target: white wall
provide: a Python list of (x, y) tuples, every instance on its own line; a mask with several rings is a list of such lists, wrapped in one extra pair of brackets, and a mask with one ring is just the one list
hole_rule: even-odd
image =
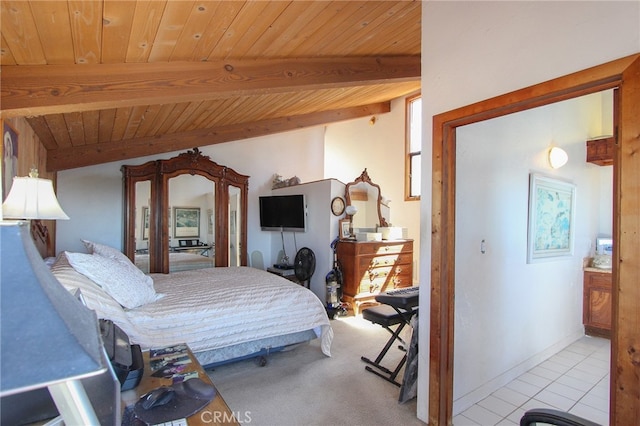
[[(258, 195), (270, 195), (272, 181), (275, 173), (287, 178), (298, 175), (303, 182), (322, 179), (324, 170), (323, 149), (324, 127), (315, 127), (307, 129), (229, 143), (200, 147), (201, 152), (219, 164), (227, 166), (242, 174), (250, 175), (248, 201), (248, 254), (257, 249), (262, 251), (266, 258), (271, 257), (271, 234), (261, 232), (259, 226)], [(71, 219), (67, 221), (60, 221), (57, 226), (56, 251), (84, 251), (80, 238), (92, 240), (123, 249), (123, 188), (120, 167), (125, 164), (134, 165), (161, 158), (171, 158), (180, 152), (166, 154), (62, 171), (58, 173), (58, 198)]]
[(310, 288), (325, 305), (326, 301), (326, 286), (325, 277), (333, 267), (333, 251), (331, 247), (332, 241), (338, 237), (338, 219), (344, 216), (334, 216), (330, 211), (330, 204), (333, 197), (345, 195), (345, 184), (335, 179), (326, 179), (274, 190), (272, 195), (293, 195), (300, 194), (305, 195), (307, 210), (306, 232), (284, 232), (281, 236), (281, 232), (263, 231), (272, 235), (271, 258), (266, 260), (266, 266), (278, 262), (277, 255), (279, 251), (283, 249), (283, 237), (284, 239), (284, 250), (289, 258), (289, 263), (294, 263), (297, 250), (306, 247), (313, 251), (316, 259), (316, 269), (310, 281)]
[(405, 168), (404, 164), (405, 148), (405, 99), (392, 100), (390, 113), (376, 115), (376, 121), (374, 125), (369, 124), (370, 117), (336, 123), (327, 127), (325, 141), (325, 153), (327, 160), (325, 164), (325, 176), (337, 178), (345, 183), (355, 180), (366, 169), (372, 181), (380, 185), (382, 195), (390, 200), (390, 216), (388, 220), (392, 225), (408, 228), (408, 238), (414, 239), (414, 283), (419, 278), (418, 261), (420, 257), (419, 245), (420, 231), (420, 201), (404, 201), (404, 184)]
[[(422, 28), (423, 162), (423, 177), (421, 208), (421, 283), (430, 283), (431, 179), (432, 117), (437, 114), (623, 57), (640, 51), (640, 4), (635, 2), (484, 2), (432, 1), (422, 3)], [(423, 291), (421, 297), (418, 408), (418, 417), (423, 420), (428, 419), (429, 333), (429, 294)], [(468, 350), (477, 351), (481, 346), (475, 345)], [(479, 276), (478, 286), (484, 285), (484, 280)]]
[[(600, 182), (601, 167), (586, 163), (586, 140), (593, 136), (589, 129), (601, 127), (602, 94), (587, 96), (459, 128), (457, 135), (456, 214), (456, 271), (454, 385), (454, 414), (469, 407), (557, 351), (583, 334), (582, 305), (583, 258), (593, 255), (595, 239), (599, 232), (599, 213), (602, 202)], [(574, 183), (576, 187), (574, 256), (527, 264), (527, 237), (529, 173), (537, 173)], [(564, 167), (554, 170), (548, 165), (547, 152), (552, 143), (566, 150), (570, 159)], [(604, 198), (610, 200), (612, 184), (610, 180), (609, 191)], [(608, 123), (612, 123), (613, 113), (609, 107)], [(481, 253), (482, 240), (487, 251)]]
[[(297, 175), (303, 183), (333, 178), (346, 183), (357, 178), (366, 166), (373, 180), (381, 186), (384, 196), (392, 200), (390, 220), (393, 224), (409, 228), (409, 238), (418, 239), (419, 202), (403, 202), (404, 191), (404, 99), (392, 101), (391, 113), (378, 115), (375, 126), (369, 126), (369, 117), (257, 138), (201, 147), (202, 155), (208, 155), (212, 160), (249, 176), (248, 233), (248, 253), (258, 250), (262, 252), (266, 265), (275, 262), (278, 249), (281, 245), (279, 233), (261, 231), (259, 225), (258, 196), (271, 194), (272, 183), (275, 173), (286, 179)], [(134, 165), (162, 158), (170, 158), (183, 151), (58, 172), (58, 198), (72, 220), (58, 223), (56, 251), (84, 251), (80, 238), (92, 240), (123, 249), (123, 227), (122, 178), (120, 167), (125, 164)], [(286, 247), (288, 254), (293, 258), (293, 248)], [(330, 214), (328, 203), (326, 211)]]

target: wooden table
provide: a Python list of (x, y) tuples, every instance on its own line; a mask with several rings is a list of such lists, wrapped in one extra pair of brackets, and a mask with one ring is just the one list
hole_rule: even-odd
[[(187, 423), (189, 426), (198, 425), (239, 425), (234, 415), (216, 388), (216, 394), (213, 400), (199, 412), (187, 418)], [(143, 352), (144, 370), (144, 375), (139, 385), (134, 389), (125, 391), (121, 393), (123, 413), (126, 407), (133, 406), (138, 400), (143, 395), (151, 390), (164, 385), (172, 385), (172, 379), (159, 378), (150, 376), (152, 373), (149, 362), (149, 351)], [(191, 360), (187, 365), (183, 373), (194, 371), (198, 373), (198, 377), (205, 382), (213, 385), (211, 380), (193, 354), (187, 347), (187, 353)]]
[(300, 285), (306, 286), (306, 285), (298, 280), (295, 274), (294, 269), (281, 269), (273, 267), (269, 267), (268, 269), (267, 267), (267, 272), (280, 276), (287, 279), (288, 280)]

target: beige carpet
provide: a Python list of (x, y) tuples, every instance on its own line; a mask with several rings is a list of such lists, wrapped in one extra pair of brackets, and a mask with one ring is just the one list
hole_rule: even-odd
[[(416, 418), (416, 398), (404, 404), (398, 404), (399, 388), (364, 369), (366, 364), (359, 359), (362, 354), (374, 360), (390, 335), (386, 330), (359, 317), (338, 317), (331, 322), (335, 335), (332, 347), (332, 357), (328, 358), (321, 353), (317, 339), (308, 344), (301, 345), (292, 350), (270, 355), (267, 366), (261, 368), (254, 359), (218, 367), (208, 372), (219, 391), (240, 422), (246, 425), (270, 426), (283, 425), (358, 425), (366, 426), (403, 425), (425, 425)], [(403, 354), (395, 345), (382, 362), (388, 367), (394, 367)]]

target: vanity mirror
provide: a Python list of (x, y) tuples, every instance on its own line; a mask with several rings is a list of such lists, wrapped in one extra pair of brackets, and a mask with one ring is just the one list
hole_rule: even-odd
[[(125, 214), (125, 254), (145, 272), (156, 273), (166, 273), (179, 270), (215, 266), (238, 266), (247, 264), (247, 214), (248, 176), (242, 175), (227, 167), (214, 162), (195, 148), (170, 159), (151, 161), (141, 165), (123, 166)], [(193, 254), (197, 262), (187, 263), (187, 254)]]
[(366, 168), (359, 177), (346, 185), (345, 192), (347, 211), (350, 211), (349, 206), (355, 207), (357, 213), (351, 214), (351, 221), (354, 232), (375, 232), (378, 226), (388, 227), (386, 218), (382, 215), (382, 199), (380, 186), (372, 182)]
[(346, 185), (345, 194), (347, 207), (345, 211), (350, 212), (354, 206), (356, 213), (348, 213), (347, 217), (351, 219), (353, 232), (357, 237), (345, 238), (343, 229), (348, 225), (341, 222), (341, 238), (336, 245), (336, 257), (341, 266), (343, 274), (343, 293), (342, 300), (352, 306), (354, 314), (358, 315), (362, 305), (376, 303), (375, 296), (381, 292), (411, 286), (413, 282), (413, 241), (409, 239), (378, 239), (378, 235), (369, 235), (370, 233), (382, 235), (378, 227), (389, 227), (387, 220), (389, 218), (388, 207), (383, 204), (380, 187), (371, 181), (366, 168), (359, 177)]

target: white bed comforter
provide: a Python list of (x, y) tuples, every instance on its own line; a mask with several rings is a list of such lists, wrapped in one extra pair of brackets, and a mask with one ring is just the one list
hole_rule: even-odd
[(248, 267), (227, 267), (193, 270), (168, 274), (152, 274), (156, 291), (166, 295), (155, 302), (127, 311), (127, 316), (141, 334), (141, 345), (145, 347), (145, 341), (152, 342), (154, 346), (171, 345), (186, 341), (194, 352), (216, 349), (260, 339), (313, 329), (321, 341), (321, 349), (325, 355), (330, 356), (330, 347), (333, 335), (327, 314), (320, 300), (309, 290), (274, 274)]

